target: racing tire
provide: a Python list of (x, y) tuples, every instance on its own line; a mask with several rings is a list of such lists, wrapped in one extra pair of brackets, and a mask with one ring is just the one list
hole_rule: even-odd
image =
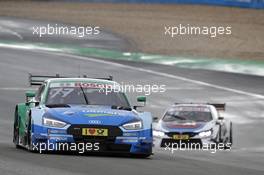
[(149, 158), (152, 154), (133, 154), (132, 157), (137, 158), (143, 158), (141, 159), (145, 158)]
[(31, 121), (31, 117), (30, 117), (28, 122), (27, 129), (27, 147), (28, 151), (35, 153), (38, 151), (34, 150), (33, 151), (32, 138), (32, 134)]
[(233, 143), (233, 125), (231, 121), (230, 123), (229, 136), (229, 142), (231, 145), (232, 147)]
[(232, 122), (230, 122), (229, 135), (227, 139), (224, 143), (225, 145), (224, 149), (226, 150), (230, 150), (232, 146), (233, 142), (233, 135), (232, 126)]
[(233, 135), (232, 126), (232, 122), (230, 122), (229, 135), (227, 139), (227, 141), (225, 141), (225, 145), (224, 149), (227, 150), (231, 150), (233, 143)]
[(19, 149), (22, 147), (19, 145), (19, 120), (18, 111), (16, 107), (15, 114), (14, 122), (13, 135), (13, 143), (14, 143), (16, 148)]
[(217, 136), (216, 143), (218, 144), (223, 142), (222, 137), (222, 127), (223, 126), (219, 125), (219, 130)]

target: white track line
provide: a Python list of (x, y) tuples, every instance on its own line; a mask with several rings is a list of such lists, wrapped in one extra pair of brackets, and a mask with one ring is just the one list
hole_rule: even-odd
[(101, 63), (118, 67), (120, 67), (133, 70), (144, 72), (152, 74), (169, 78), (174, 79), (180, 80), (196, 84), (213, 88), (231, 92), (248, 96), (260, 99), (264, 99), (264, 95), (253, 93), (235, 89), (222, 86), (216, 85), (201, 81), (191, 79), (183, 77), (170, 74), (156, 71), (143, 68), (141, 68), (125, 65), (122, 64), (109, 61), (96, 59), (73, 55), (61, 53), (54, 53), (58, 55), (59, 55), (73, 58), (92, 62)]
[[(80, 56), (78, 56), (70, 54), (53, 52), (45, 52), (43, 48), (43, 50), (41, 49), (36, 51), (41, 52), (47, 54), (55, 55), (73, 58), (75, 59), (93, 62), (109, 65), (124, 68), (139, 71), (155, 75), (173, 79), (179, 80), (196, 84), (213, 88), (230, 92), (234, 93), (248, 96), (264, 100), (264, 95), (253, 93), (235, 89), (222, 86), (216, 85), (201, 81), (191, 79), (166, 73), (156, 71), (143, 68), (140, 68), (122, 64), (104, 60), (94, 59), (96, 58), (91, 58)], [(10, 45), (9, 49), (10, 48), (11, 48), (15, 49), (15, 45)], [(17, 49), (21, 49), (21, 47), (17, 46)], [(8, 47), (6, 44), (4, 47)], [(1, 48), (1, 44), (0, 46)]]
[(21, 36), (19, 33), (12, 30), (4, 27), (2, 26), (0, 26), (0, 30), (4, 31), (5, 32), (10, 33), (10, 34), (15, 36), (22, 40), (23, 40), (22, 34)]

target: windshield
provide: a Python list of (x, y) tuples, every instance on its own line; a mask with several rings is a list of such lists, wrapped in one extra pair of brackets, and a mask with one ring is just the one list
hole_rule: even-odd
[(188, 121), (203, 122), (207, 122), (212, 120), (212, 116), (209, 108), (205, 107), (178, 107), (170, 110), (166, 113), (163, 119), (163, 121), (167, 122), (176, 121)]
[(107, 93), (101, 92), (99, 88), (94, 88), (72, 87), (51, 87), (50, 89), (49, 87), (48, 95), (46, 101), (46, 105), (52, 105), (57, 104), (55, 105), (64, 104), (70, 104), (97, 105), (118, 106), (126, 107), (130, 107), (126, 97), (124, 93), (120, 92), (112, 92), (114, 91)]

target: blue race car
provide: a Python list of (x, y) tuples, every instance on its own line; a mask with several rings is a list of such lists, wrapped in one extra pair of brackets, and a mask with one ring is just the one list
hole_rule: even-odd
[[(131, 107), (126, 95), (122, 92), (114, 89), (118, 84), (111, 79), (73, 78), (61, 78), (58, 76), (34, 76), (30, 75), (30, 81), (31, 85), (40, 85), (37, 92), (30, 91), (26, 92), (26, 102), (17, 105), (15, 111), (14, 130), (13, 141), (16, 147), (24, 147), (31, 151), (76, 151), (80, 153), (87, 152), (124, 153), (143, 157), (147, 157), (151, 155), (153, 142), (152, 133), (152, 115), (148, 112), (140, 112), (136, 110), (137, 106)], [(146, 100), (145, 96), (140, 96), (136, 100), (145, 104)]]

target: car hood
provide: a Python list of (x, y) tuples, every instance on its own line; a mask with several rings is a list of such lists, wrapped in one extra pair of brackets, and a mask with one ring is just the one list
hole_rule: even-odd
[(189, 121), (185, 121), (183, 122), (162, 122), (161, 125), (162, 130), (164, 130), (166, 132), (198, 132), (203, 131), (208, 129), (208, 130), (212, 127), (212, 123), (210, 122), (199, 122)]
[(106, 125), (119, 126), (125, 123), (132, 122), (130, 121), (140, 120), (136, 112), (132, 111), (122, 110), (111, 109), (111, 106), (96, 106), (88, 105), (90, 106), (84, 105), (71, 105), (70, 107), (60, 108), (46, 108), (46, 112), (43, 116), (66, 122), (66, 123), (73, 124), (83, 124), (102, 125)]

